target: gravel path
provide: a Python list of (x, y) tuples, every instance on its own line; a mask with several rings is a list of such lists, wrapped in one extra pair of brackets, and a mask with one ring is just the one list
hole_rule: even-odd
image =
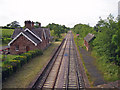
[(90, 52), (88, 52), (82, 48), (80, 47), (79, 46), (80, 52), (82, 55), (84, 62), (89, 74), (90, 74), (91, 79), (93, 82), (93, 86), (102, 85), (100, 84), (105, 84), (106, 83), (103, 78), (103, 76), (100, 71), (99, 71), (94, 63), (95, 59), (94, 58), (90, 56)]

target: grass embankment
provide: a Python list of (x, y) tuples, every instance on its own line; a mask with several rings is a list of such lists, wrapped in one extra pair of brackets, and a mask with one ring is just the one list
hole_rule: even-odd
[(42, 56), (39, 56), (31, 60), (30, 60), (28, 64), (26, 64), (15, 73), (7, 79), (7, 81), (3, 83), (3, 88), (26, 88), (30, 83), (31, 82), (33, 81), (42, 68), (50, 58), (53, 53), (53, 52), (57, 46), (58, 47), (60, 45), (61, 41), (57, 42), (51, 43), (53, 44), (44, 51)]
[(0, 32), (2, 32), (2, 36), (9, 36), (13, 34), (14, 30), (15, 29), (0, 29)]
[(0, 29), (0, 31), (2, 34), (2, 39), (1, 37), (0, 42), (2, 42), (2, 44), (0, 46), (5, 46), (12, 40), (11, 37), (12, 33), (13, 35), (14, 29)]
[[(96, 51), (94, 50), (94, 46), (93, 49), (91, 52), (92, 54), (90, 55), (96, 59), (95, 64), (97, 67), (102, 73), (104, 77), (104, 80), (108, 82), (119, 80), (120, 80), (119, 74), (118, 70), (119, 72), (120, 70), (119, 66), (116, 65), (112, 63), (108, 62), (105, 61), (107, 61), (105, 57), (103, 56), (101, 56), (97, 55)], [(78, 46), (80, 46), (85, 49), (85, 46), (83, 46), (84, 44), (83, 45), (84, 40), (80, 38), (77, 38), (75, 34), (74, 33), (74, 38), (75, 42), (78, 48), (79, 51), (79, 47)], [(80, 52), (80, 56), (83, 62), (83, 65), (87, 74), (89, 80), (92, 86), (92, 81), (91, 81), (89, 73), (88, 73), (86, 68), (84, 64), (84, 61), (81, 54)], [(78, 40), (78, 44), (77, 42)]]

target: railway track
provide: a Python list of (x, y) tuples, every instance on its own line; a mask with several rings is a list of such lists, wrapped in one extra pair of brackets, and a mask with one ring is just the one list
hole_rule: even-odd
[(85, 88), (84, 82), (80, 69), (77, 56), (74, 43), (72, 34), (71, 33), (70, 31), (66, 36), (64, 40), (61, 45), (52, 59), (48, 64), (43, 72), (35, 83), (32, 88), (43, 88), (41, 89), (48, 88), (72, 88), (76, 89)]

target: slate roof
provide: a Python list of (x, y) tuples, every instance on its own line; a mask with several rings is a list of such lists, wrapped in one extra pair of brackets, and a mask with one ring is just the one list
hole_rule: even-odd
[(44, 28), (46, 34), (46, 38), (50, 38), (50, 29), (48, 28)]
[(41, 38), (42, 38), (43, 28), (37, 28), (30, 30), (36, 35)]
[[(50, 29), (49, 28), (34, 28), (30, 30), (27, 27), (26, 29), (21, 29), (19, 28), (19, 29), (18, 28), (14, 30), (13, 35), (10, 37), (13, 39), (19, 34), (22, 32), (23, 34), (25, 34), (27, 37), (30, 38), (31, 40), (37, 44), (40, 43), (42, 39), (42, 36), (45, 30), (46, 38), (49, 38), (50, 36), (49, 37)], [(30, 32), (30, 31), (32, 31)], [(31, 32), (33, 32), (31, 33)], [(33, 34), (32, 34), (33, 33)]]
[(11, 37), (12, 39), (17, 36), (20, 32), (24, 32), (24, 30), (19, 28), (15, 29), (12, 36)]
[(37, 38), (27, 31), (28, 32), (24, 32), (25, 35), (27, 36), (33, 41), (38, 44), (39, 42), (40, 44), (40, 40), (37, 39)]
[(90, 33), (88, 33), (88, 34), (85, 38), (84, 36), (84, 40), (88, 41), (87, 42), (91, 41), (94, 37), (94, 35)]
[[(49, 37), (50, 29), (48, 28), (33, 28), (33, 29), (29, 31), (31, 31), (40, 38), (42, 38), (43, 29), (44, 31), (45, 29), (46, 36)], [(24, 29), (15, 29), (12, 36), (11, 37), (11, 38), (15, 38), (20, 32), (25, 32)]]

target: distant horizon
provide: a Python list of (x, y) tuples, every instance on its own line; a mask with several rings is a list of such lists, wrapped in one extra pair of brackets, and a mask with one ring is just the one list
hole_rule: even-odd
[(0, 8), (1, 12), (0, 17), (0, 26), (5, 26), (13, 21), (18, 21), (23, 28), (24, 24), (24, 21), (29, 20), (36, 22), (36, 21), (40, 22), (42, 26), (45, 26), (49, 24), (49, 23), (53, 23), (57, 24), (64, 25), (71, 28), (75, 26), (74, 25), (81, 23), (82, 24), (88, 24), (93, 27), (94, 26), (96, 25), (99, 20), (99, 16), (100, 17), (103, 19), (106, 19), (111, 13), (116, 19), (118, 15), (118, 4), (119, 0), (91, 0), (93, 1), (87, 0), (56, 0), (58, 1), (54, 0), (17, 0), (0, 0)]
[[(66, 26), (65, 24), (59, 24), (59, 23), (55, 23), (55, 24), (59, 24), (59, 25), (65, 25), (66, 27), (73, 28), (76, 24), (85, 24), (88, 25), (89, 23), (86, 24), (86, 23), (76, 23), (73, 27)], [(42, 23), (40, 22), (42, 27), (44, 27), (47, 26), (48, 24), (51, 24), (55, 22), (48, 23), (47, 25), (45, 25), (43, 26)], [(0, 27), (3, 27), (10, 23), (14, 21), (12, 21), (3, 26), (0, 25)], [(95, 25), (90, 25), (91, 27), (94, 27), (97, 24), (97, 21)], [(25, 26), (25, 24), (21, 25), (19, 24), (21, 27), (24, 27)], [(107, 19), (108, 16), (109, 16), (111, 13), (105, 18), (104, 19)], [(115, 17), (113, 16), (116, 20), (118, 15)], [(33, 22), (39, 22), (39, 21), (33, 21)], [(28, 21), (28, 20), (23, 21), (23, 23), (26, 21)], [(21, 23), (18, 20), (17, 22)], [(16, 21), (16, 20), (13, 20)], [(101, 16), (100, 16), (101, 17)], [(99, 17), (98, 17), (99, 18)], [(103, 18), (102, 18), (103, 19)], [(31, 21), (31, 20), (30, 20)], [(99, 20), (98, 20), (99, 21)]]

